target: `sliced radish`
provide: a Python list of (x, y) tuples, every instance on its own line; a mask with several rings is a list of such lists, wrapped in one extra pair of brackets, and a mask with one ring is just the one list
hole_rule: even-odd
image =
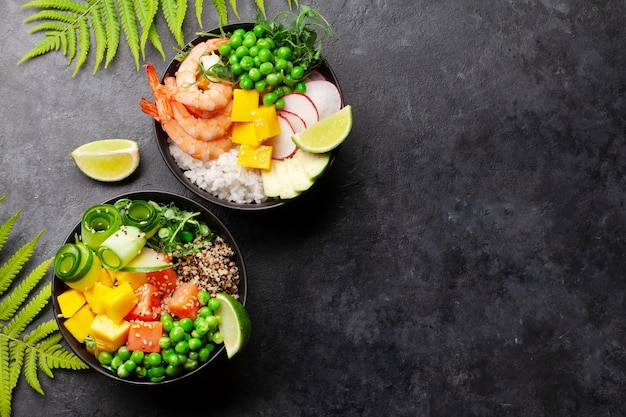
[(278, 114), (278, 120), (281, 130), (279, 134), (268, 139), (264, 143), (264, 145), (268, 145), (273, 147), (272, 152), (272, 159), (281, 160), (289, 157), (294, 154), (297, 149), (296, 145), (291, 138), (294, 133), (293, 127), (285, 117)]
[(296, 114), (304, 121), (307, 126), (309, 126), (319, 121), (319, 114), (315, 105), (307, 95), (294, 93), (283, 96), (284, 104), (283, 110)]
[(277, 115), (287, 119), (293, 129), (294, 133), (299, 133), (306, 129), (306, 124), (301, 117), (294, 113), (283, 110), (277, 111)]
[(310, 80), (326, 80), (326, 77), (319, 71), (315, 70), (308, 76), (307, 81)]
[(306, 81), (306, 96), (309, 97), (317, 109), (320, 120), (338, 111), (342, 108), (342, 98), (339, 89), (332, 82), (321, 80)]

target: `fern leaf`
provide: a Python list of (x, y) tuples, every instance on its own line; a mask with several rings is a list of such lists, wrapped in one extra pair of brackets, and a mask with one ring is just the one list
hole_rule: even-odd
[(0, 385), (3, 387), (0, 390), (0, 416), (11, 416), (11, 399), (14, 386), (11, 385), (11, 374), (9, 362), (10, 353), (9, 346), (9, 339), (4, 337), (0, 337)]
[(139, 37), (136, 19), (133, 8), (132, 0), (117, 0), (119, 14), (122, 28), (124, 33), (130, 50), (136, 65), (136, 69), (139, 70), (139, 55), (140, 51), (139, 44)]
[[(53, 346), (58, 344), (62, 339), (60, 332), (56, 332), (46, 339), (40, 343), (37, 347), (40, 351), (45, 351)], [(48, 362), (44, 360), (40, 360), (39, 365), (40, 369), (49, 377), (54, 378), (51, 367), (49, 366)]]
[(67, 23), (72, 23), (76, 18), (76, 13), (68, 13), (63, 11), (53, 10), (47, 10), (42, 10), (35, 14), (25, 19), (24, 22), (27, 23), (40, 20), (50, 20), (59, 21)]
[(69, 30), (65, 32), (67, 40), (67, 60), (69, 66), (72, 63), (76, 55), (78, 45), (76, 33), (76, 28), (74, 27)]
[(145, 46), (149, 38), (150, 33), (150, 29), (154, 21), (158, 8), (158, 0), (133, 0), (136, 15), (142, 29), (142, 31), (139, 43), (142, 56), (142, 59), (145, 59)]
[(170, 31), (174, 37), (180, 47), (184, 46), (184, 39), (182, 30), (182, 26), (178, 26), (179, 19), (177, 14), (179, 9), (178, 8), (178, 0), (161, 0), (162, 9), (163, 15), (166, 21), (168, 27)]
[(64, 32), (68, 30), (68, 26), (66, 24), (55, 22), (44, 22), (34, 27), (29, 30), (29, 33), (34, 33), (44, 31), (49, 31)]
[(87, 369), (88, 367), (78, 356), (66, 350), (61, 345), (57, 344), (42, 352), (40, 352), (41, 361), (45, 361), (46, 365), (52, 368), (72, 369), (73, 370)]
[(94, 3), (98, 0), (88, 0), (92, 5), (90, 13), (90, 19), (94, 34), (95, 39), (94, 41), (96, 49), (95, 52), (95, 61), (93, 73), (94, 75), (96, 73), (105, 56), (107, 45), (106, 29), (102, 12), (102, 5), (99, 3)]
[[(59, 338), (63, 337), (57, 331), (58, 329), (58, 325), (54, 319), (52, 319), (43, 323), (38, 326), (33, 330), (25, 337), (24, 336), (24, 341), (30, 344), (34, 345), (39, 343), (43, 340), (47, 338), (56, 332)], [(54, 339), (55, 343), (59, 339)]]
[(38, 378), (37, 371), (38, 351), (32, 348), (27, 348), (24, 362), (23, 373), (27, 382), (34, 390), (43, 395), (44, 393)]
[(88, 8), (86, 4), (77, 1), (71, 0), (35, 0), (28, 3), (22, 5), (21, 8), (25, 8), (30, 7), (44, 9), (53, 9), (69, 11), (80, 14), (86, 13)]
[(90, 28), (87, 17), (83, 16), (79, 19), (78, 29), (78, 33), (79, 49), (74, 72), (72, 76), (75, 76), (79, 70), (86, 61), (90, 49), (91, 39), (91, 35)]
[(53, 258), (43, 262), (36, 268), (25, 278), (21, 282), (7, 297), (0, 302), (0, 319), (5, 321), (10, 319), (12, 315), (16, 312), (30, 293), (42, 279), (53, 260)]
[(164, 61), (166, 58), (165, 52), (164, 52), (161, 41), (155, 26), (154, 21), (150, 28), (149, 32), (149, 36), (148, 36), (151, 43), (156, 50), (160, 52), (162, 58), (163, 58)]
[(0, 295), (6, 291), (16, 276), (21, 270), (25, 262), (29, 260), (33, 253), (38, 240), (40, 239), (44, 232), (43, 230), (31, 241), (20, 248), (0, 269)]
[(254, 0), (257, 6), (265, 19), (267, 19), (264, 2), (264, 0)]
[(185, 43), (182, 27), (183, 27), (184, 20), (186, 16), (187, 8), (187, 0), (177, 0), (176, 22), (176, 26), (180, 34), (180, 40), (179, 44), (182, 45)]
[(10, 337), (18, 337), (23, 332), (25, 328), (45, 306), (51, 296), (51, 283), (47, 283), (36, 296), (32, 297), (28, 303), (20, 310), (6, 326), (6, 334)]
[(9, 236), (17, 220), (21, 213), (21, 210), (18, 210), (15, 214), (6, 221), (0, 226), (0, 251), (1, 251)]
[(240, 19), (237, 8), (237, 4), (236, 0), (229, 0), (229, 2), (233, 11), (233, 12), (238, 19)]
[(18, 65), (26, 61), (31, 59), (45, 54), (54, 50), (59, 50), (61, 46), (61, 40), (59, 34), (48, 34), (45, 38), (40, 41), (37, 45), (23, 56), (17, 63)]
[(117, 12), (114, 0), (103, 0), (103, 14), (106, 31), (107, 44), (107, 51), (104, 66), (106, 69), (116, 55), (119, 47), (120, 39), (120, 25), (117, 16)]
[(204, 1), (205, 0), (195, 0), (195, 14), (197, 22), (200, 28), (203, 29), (202, 16)]
[(16, 386), (20, 375), (23, 363), (26, 347), (27, 346), (23, 343), (14, 340), (9, 342), (9, 348), (11, 361), (10, 362), (9, 388), (12, 389)]
[(225, 25), (227, 23), (228, 19), (228, 11), (226, 5), (226, 0), (212, 0), (212, 2), (218, 14), (220, 27)]

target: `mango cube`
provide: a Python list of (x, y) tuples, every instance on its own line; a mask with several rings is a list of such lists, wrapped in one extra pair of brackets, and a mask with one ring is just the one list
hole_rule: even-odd
[(101, 272), (100, 277), (97, 282), (100, 282), (109, 287), (113, 287), (115, 283), (114, 277), (110, 274), (114, 271), (109, 272), (106, 268), (102, 268)]
[(102, 301), (105, 313), (113, 322), (117, 323), (121, 322), (124, 318), (134, 307), (137, 303), (138, 299), (131, 285), (128, 281), (124, 281), (103, 296)]
[(75, 289), (69, 289), (60, 294), (57, 298), (58, 303), (63, 317), (68, 318), (72, 316), (86, 303), (86, 299), (82, 292)]
[(94, 319), (90, 327), (89, 332), (96, 342), (98, 349), (113, 352), (126, 342), (130, 325), (128, 321), (123, 320), (119, 322), (114, 321), (106, 315), (98, 314)]
[(254, 112), (254, 117), (253, 121), (257, 140), (261, 142), (266, 139), (279, 134), (281, 130), (279, 123), (275, 105), (266, 106), (264, 105), (258, 107)]
[(239, 165), (250, 168), (256, 168), (265, 170), (269, 170), (271, 167), (273, 147), (272, 146), (262, 145), (256, 146), (244, 145), (240, 145), (237, 161)]
[(81, 307), (75, 314), (63, 322), (63, 324), (76, 340), (82, 343), (87, 336), (89, 335), (91, 326), (96, 316), (91, 309), (90, 306), (86, 304)]
[(236, 123), (233, 123), (232, 130), (232, 142), (238, 144), (243, 144), (253, 146), (258, 146), (262, 141), (257, 140), (255, 125), (251, 122), (240, 122)]
[(117, 271), (112, 273), (113, 277), (115, 281), (118, 285), (124, 282), (128, 282), (134, 290), (147, 282), (147, 274), (144, 272), (133, 272), (121, 271)]
[(91, 307), (92, 311), (96, 314), (104, 314), (105, 312), (103, 301), (102, 301), (104, 297), (108, 292), (112, 291), (112, 288), (98, 281), (91, 289), (84, 292), (87, 302)]
[(254, 111), (259, 107), (259, 93), (255, 90), (251, 90), (235, 89), (233, 92), (233, 105), (231, 113), (231, 122), (252, 122), (254, 119)]

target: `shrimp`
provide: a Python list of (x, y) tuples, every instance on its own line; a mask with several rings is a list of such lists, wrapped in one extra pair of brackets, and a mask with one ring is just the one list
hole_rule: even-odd
[(220, 112), (209, 118), (199, 118), (190, 113), (184, 105), (172, 99), (170, 103), (173, 113), (173, 117), (186, 132), (198, 140), (207, 141), (211, 141), (217, 138), (224, 137), (228, 132), (231, 125), (231, 118), (232, 102)]
[(195, 45), (180, 65), (176, 73), (176, 86), (168, 86), (168, 90), (175, 100), (201, 112), (218, 110), (227, 106), (232, 97), (232, 87), (230, 84), (213, 80), (207, 84), (205, 89), (201, 89), (197, 80), (197, 75), (199, 71), (201, 59), (204, 55), (209, 54), (216, 50), (221, 44), (229, 40), (226, 38), (214, 38)]
[(191, 135), (172, 117), (173, 111), (169, 101), (164, 97), (160, 97), (155, 104), (143, 99), (140, 102), (142, 110), (157, 120), (172, 141), (184, 152), (196, 159), (204, 161), (215, 159), (232, 147), (232, 142), (229, 135), (217, 137), (210, 141), (206, 141), (200, 140)]

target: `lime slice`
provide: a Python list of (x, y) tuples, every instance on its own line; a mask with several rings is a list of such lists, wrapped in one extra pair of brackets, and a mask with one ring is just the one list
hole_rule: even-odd
[(86, 143), (73, 150), (70, 155), (81, 172), (95, 180), (106, 182), (110, 182), (119, 181), (128, 177), (137, 169), (140, 160), (139, 149), (137, 142), (127, 139), (105, 139)]
[(220, 307), (213, 312), (221, 317), (221, 322), (218, 327), (223, 337), (223, 341), (227, 354), (228, 358), (231, 358), (245, 347), (251, 335), (251, 322), (248, 314), (244, 306), (237, 300), (228, 294), (224, 293), (219, 293), (215, 296), (220, 302)]
[(347, 105), (339, 111), (327, 117), (308, 127), (303, 131), (292, 136), (292, 139), (300, 149), (313, 153), (324, 153), (334, 149), (344, 141), (350, 132), (352, 125), (352, 114), (350, 105)]

